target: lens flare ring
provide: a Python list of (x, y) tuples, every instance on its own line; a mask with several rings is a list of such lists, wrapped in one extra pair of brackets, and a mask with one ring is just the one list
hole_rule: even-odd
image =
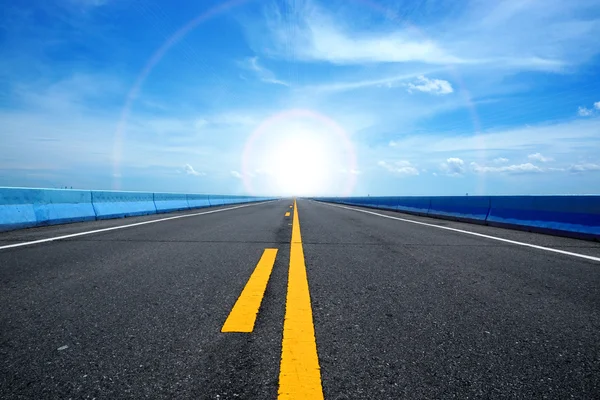
[[(215, 6), (194, 18), (184, 25), (168, 38), (150, 57), (140, 72), (127, 94), (114, 135), (113, 150), (113, 189), (120, 189), (121, 163), (123, 148), (123, 142), (128, 119), (130, 115), (132, 106), (139, 94), (144, 83), (154, 68), (162, 59), (171, 48), (199, 25), (214, 17), (222, 14), (234, 7), (250, 2), (252, 0), (229, 0)], [(451, 65), (447, 65), (448, 70), (455, 78), (460, 88), (460, 92), (469, 110), (474, 130), (474, 134), (481, 146), (479, 150), (479, 158), (485, 158), (485, 143), (480, 135), (481, 127), (476, 107), (457, 69)], [(427, 37), (419, 28), (400, 18), (396, 12), (372, 0), (350, 0), (355, 3), (361, 4), (379, 12), (387, 18), (404, 24), (426, 39)], [(481, 175), (477, 188), (481, 192), (485, 191), (485, 178)], [(246, 188), (252, 187), (245, 182)], [(347, 138), (344, 133), (344, 144)], [(354, 167), (357, 162), (354, 160)], [(353, 182), (349, 187), (354, 186)]]

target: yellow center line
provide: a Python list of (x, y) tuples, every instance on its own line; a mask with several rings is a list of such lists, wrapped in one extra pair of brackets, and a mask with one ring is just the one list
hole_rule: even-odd
[(290, 216), (290, 212), (286, 212), (285, 215), (285, 217), (289, 217)]
[(276, 257), (278, 249), (268, 249), (264, 250), (263, 254), (255, 269), (231, 311), (220, 332), (252, 332), (256, 319)]
[(294, 208), (287, 296), (283, 333), (282, 352), (280, 370), (278, 399), (283, 400), (309, 399), (314, 400), (324, 399), (323, 395), (310, 298), (309, 287), (307, 277), (296, 201), (294, 201)]

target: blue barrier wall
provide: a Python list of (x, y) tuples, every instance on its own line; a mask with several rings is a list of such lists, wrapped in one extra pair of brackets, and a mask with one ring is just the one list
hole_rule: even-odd
[(448, 197), (430, 197), (430, 207), (427, 213), (430, 216), (442, 216), (460, 220), (485, 222), (490, 208), (490, 197), (484, 196), (450, 196)]
[(26, 189), (0, 188), (0, 220), (7, 229), (16, 229), (35, 226), (37, 222), (33, 204), (39, 199), (35, 191), (30, 189)]
[(600, 237), (600, 196), (550, 196), (546, 197), (536, 196), (499, 196), (491, 198), (491, 206), (487, 220), (491, 225), (508, 226), (515, 225), (536, 228), (540, 230), (572, 232), (578, 232)]
[(154, 193), (154, 202), (156, 207), (157, 213), (161, 213), (175, 211), (186, 210), (190, 208), (188, 203), (186, 194), (168, 193)]
[(187, 199), (189, 207), (194, 209), (197, 208), (209, 207), (210, 205), (209, 199), (208, 195), (188, 194)]
[(0, 226), (4, 229), (12, 229), (80, 221), (95, 220), (95, 214), (92, 204), (90, 191), (41, 189), (15, 188), (0, 188)]
[(211, 206), (221, 206), (225, 204), (223, 200), (223, 197), (225, 196), (215, 195), (209, 195), (209, 201)]
[(37, 225), (56, 224), (94, 220), (96, 218), (94, 209), (92, 203), (90, 191), (74, 190), (40, 190), (40, 202), (33, 205), (36, 215)]
[(0, 231), (4, 231), (32, 227), (100, 219), (117, 218), (150, 214), (228, 204), (237, 204), (273, 200), (274, 198), (238, 196), (137, 192), (68, 190), (56, 189), (19, 188), (0, 188)]
[(421, 215), (426, 215), (429, 211), (431, 204), (431, 197), (424, 197), (417, 196), (413, 197), (399, 197), (396, 210), (413, 213)]
[(600, 196), (482, 196), (380, 197), (373, 196), (369, 197), (321, 197), (314, 200), (397, 211), (439, 218), (450, 219), (549, 233), (588, 239), (600, 239)]
[(118, 218), (150, 214), (156, 214), (156, 209), (153, 193), (137, 192), (100, 191), (91, 191), (92, 202), (96, 215), (97, 219), (103, 219)]

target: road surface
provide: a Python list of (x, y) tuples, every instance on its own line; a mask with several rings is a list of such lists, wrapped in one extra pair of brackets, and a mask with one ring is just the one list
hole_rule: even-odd
[(600, 247), (598, 243), (365, 209), (298, 200), (296, 209), (290, 200), (32, 229), (0, 234), (0, 399), (259, 399), (312, 398), (339, 399), (598, 398), (600, 389)]

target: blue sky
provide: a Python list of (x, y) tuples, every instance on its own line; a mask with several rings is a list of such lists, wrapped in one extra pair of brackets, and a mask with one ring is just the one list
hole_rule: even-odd
[(232, 1), (87, 0), (3, 1), (0, 27), (0, 185), (244, 194), (418, 195), (599, 193), (600, 185), (600, 0), (471, 0), (459, 1), (428, 0)]

